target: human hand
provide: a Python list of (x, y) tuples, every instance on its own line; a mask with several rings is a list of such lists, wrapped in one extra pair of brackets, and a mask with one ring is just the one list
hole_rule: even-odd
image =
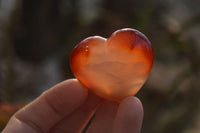
[(1, 133), (81, 133), (96, 110), (98, 108), (95, 116), (87, 132), (88, 133), (140, 133), (141, 128), (142, 124), (143, 114), (143, 108), (141, 102), (135, 97), (129, 97), (121, 101), (121, 103), (116, 103), (103, 100), (97, 96), (89, 92), (75, 79), (71, 79), (62, 82), (58, 84), (50, 89), (46, 91), (40, 96), (32, 102), (14, 114), (3, 131)]

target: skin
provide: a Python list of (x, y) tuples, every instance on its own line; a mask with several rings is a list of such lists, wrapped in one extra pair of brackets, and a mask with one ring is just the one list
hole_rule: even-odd
[(102, 99), (92, 93), (87, 91), (76, 79), (69, 79), (58, 84), (43, 93), (36, 99), (13, 115), (5, 128), (1, 133), (80, 133), (84, 129), (91, 117), (96, 110), (96, 114), (87, 132), (88, 133), (140, 133), (142, 125), (143, 113), (143, 108), (141, 103), (139, 99), (132, 96), (127, 98), (123, 100), (119, 103), (110, 102)]

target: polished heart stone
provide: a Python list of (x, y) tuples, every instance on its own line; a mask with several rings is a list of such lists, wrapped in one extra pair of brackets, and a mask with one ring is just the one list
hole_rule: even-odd
[(138, 31), (133, 29), (126, 28), (117, 31), (112, 34), (108, 39), (97, 36), (87, 38), (79, 43), (72, 51), (70, 59), (70, 63), (71, 69), (77, 79), (87, 88), (97, 95), (108, 100), (114, 101), (118, 102), (128, 96), (135, 95), (143, 85), (147, 78), (151, 70), (153, 62), (153, 51), (152, 46), (150, 42), (145, 35)]

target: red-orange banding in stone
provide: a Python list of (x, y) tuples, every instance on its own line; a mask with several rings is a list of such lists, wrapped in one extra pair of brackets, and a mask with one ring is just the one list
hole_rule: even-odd
[(94, 92), (95, 94), (108, 100), (120, 102), (123, 99), (128, 96), (135, 95), (139, 90), (147, 79), (152, 67), (154, 55), (152, 46), (150, 42), (145, 35), (138, 31), (133, 29), (125, 28), (127, 29), (122, 29), (115, 32), (107, 39), (97, 36), (87, 38), (79, 43), (73, 50), (71, 54), (70, 60), (70, 64), (72, 71), (77, 79), (90, 90)]

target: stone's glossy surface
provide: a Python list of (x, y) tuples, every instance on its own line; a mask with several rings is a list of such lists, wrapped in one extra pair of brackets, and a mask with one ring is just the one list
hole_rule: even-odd
[(128, 96), (135, 95), (139, 90), (147, 79), (152, 67), (153, 61), (153, 51), (152, 46), (148, 39), (143, 34), (136, 30), (127, 28), (115, 32), (107, 39), (97, 36), (87, 38), (79, 43), (73, 50), (71, 54), (70, 61), (71, 69), (75, 76), (80, 82), (97, 95), (104, 98), (108, 100), (115, 101), (119, 102), (119, 101)]

